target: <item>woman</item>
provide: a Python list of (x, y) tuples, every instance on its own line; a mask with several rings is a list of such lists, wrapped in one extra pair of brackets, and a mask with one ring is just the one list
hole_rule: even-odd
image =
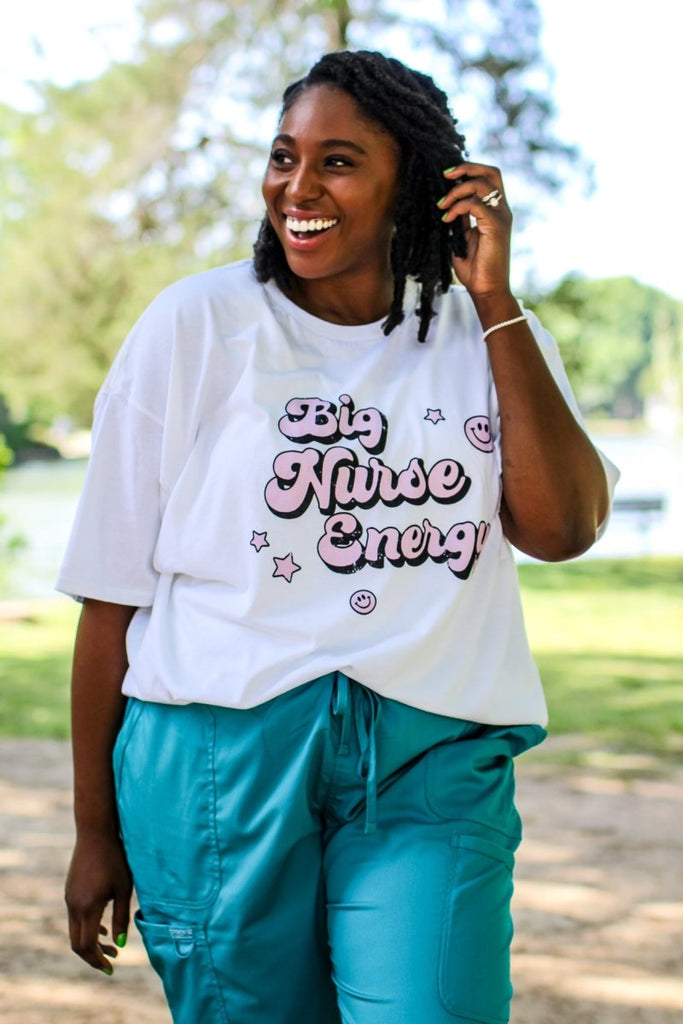
[[(508, 1021), (511, 867), (521, 828), (513, 801), (512, 758), (544, 737), (545, 705), (526, 643), (510, 544), (547, 561), (574, 557), (590, 547), (608, 514), (607, 469), (581, 428), (553, 342), (513, 298), (508, 281), (511, 217), (498, 169), (463, 161), (463, 141), (433, 80), (377, 53), (330, 53), (288, 90), (262, 187), (267, 210), (252, 260), (197, 275), (166, 290), (134, 327), (98, 397), (91, 467), (58, 587), (85, 599), (73, 662), (73, 727), (77, 840), (66, 888), (72, 947), (88, 964), (107, 973), (128, 929), (132, 874), (139, 903), (138, 925), (177, 1022), (354, 1022)], [(113, 945), (100, 923), (111, 900)]]

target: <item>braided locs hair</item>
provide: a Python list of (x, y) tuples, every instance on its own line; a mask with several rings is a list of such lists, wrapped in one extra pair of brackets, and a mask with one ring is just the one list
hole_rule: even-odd
[[(418, 340), (425, 341), (433, 314), (433, 299), (436, 291), (445, 292), (451, 283), (451, 252), (464, 256), (465, 244), (460, 218), (450, 225), (443, 224), (437, 202), (447, 190), (443, 170), (463, 162), (464, 140), (449, 109), (447, 97), (427, 75), (409, 68), (397, 60), (372, 51), (340, 51), (324, 55), (303, 78), (288, 87), (283, 94), (282, 117), (306, 89), (318, 85), (329, 85), (341, 89), (353, 98), (364, 115), (381, 126), (396, 140), (400, 150), (399, 187), (390, 257), (394, 283), (393, 302), (382, 328), (387, 335), (404, 319), (403, 307), (406, 279), (412, 276), (420, 285), (420, 298)], [(281, 244), (267, 217), (264, 217), (254, 249), (254, 266), (257, 278), (263, 282), (273, 278), (283, 292), (288, 293), (292, 278)]]

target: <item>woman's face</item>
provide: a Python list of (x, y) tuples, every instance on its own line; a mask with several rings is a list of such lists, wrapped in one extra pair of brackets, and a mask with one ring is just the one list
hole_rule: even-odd
[(284, 115), (273, 145), (262, 188), (270, 221), (281, 242), (290, 268), (296, 276), (309, 282), (332, 281), (338, 286), (355, 286), (364, 278), (384, 283), (390, 274), (389, 255), (397, 191), (399, 152), (395, 139), (364, 117), (352, 97), (338, 88), (322, 85), (307, 88)]

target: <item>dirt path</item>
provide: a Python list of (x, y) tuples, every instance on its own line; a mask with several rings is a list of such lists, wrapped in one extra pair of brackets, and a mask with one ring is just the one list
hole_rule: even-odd
[[(683, 1020), (683, 776), (623, 781), (604, 773), (546, 767), (531, 755), (519, 765), (518, 803), (526, 822), (526, 839), (518, 859), (514, 969), (517, 991), (513, 1024), (674, 1024)], [(146, 961), (137, 935), (133, 933), (112, 980), (89, 971), (68, 951), (61, 893), (72, 837), (69, 788), (71, 767), (65, 743), (0, 740), (0, 1023), (14, 1024), (171, 1024), (158, 984)]]

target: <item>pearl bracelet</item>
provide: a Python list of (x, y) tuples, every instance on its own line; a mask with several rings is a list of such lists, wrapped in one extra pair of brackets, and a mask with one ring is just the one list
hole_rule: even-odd
[(482, 338), (484, 340), (492, 333), (498, 330), (524, 321), (528, 321), (528, 316), (525, 315), (521, 315), (515, 318), (501, 322), (490, 327), (483, 332)]

